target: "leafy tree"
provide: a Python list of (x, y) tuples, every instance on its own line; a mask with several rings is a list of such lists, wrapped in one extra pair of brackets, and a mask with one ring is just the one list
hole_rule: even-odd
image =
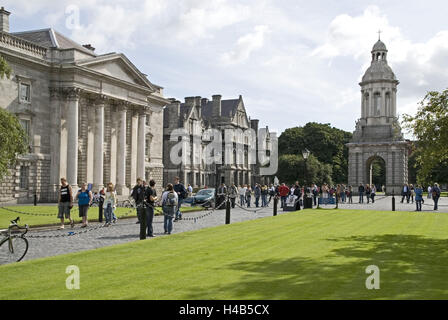
[(280, 155), (301, 155), (303, 150), (307, 148), (321, 163), (330, 165), (332, 169), (332, 180), (336, 182), (346, 182), (348, 178), (348, 149), (345, 145), (353, 138), (351, 133), (330, 126), (330, 124), (321, 124), (312, 122), (307, 124), (303, 127), (298, 127), (286, 129), (279, 138), (279, 151)]
[(428, 183), (437, 172), (443, 176), (443, 168), (442, 164), (448, 162), (448, 89), (442, 92), (435, 91), (429, 92), (421, 102), (418, 111), (414, 117), (405, 113), (403, 123), (404, 127), (410, 130), (418, 141), (418, 144), (415, 156), (415, 166), (419, 168), (417, 175), (417, 181), (420, 183)]
[(0, 57), (0, 79), (2, 79), (6, 76), (8, 78), (9, 78), (12, 72), (12, 70), (8, 64), (7, 63), (5, 59), (1, 56)]
[(301, 184), (305, 183), (307, 185), (314, 183), (321, 185), (324, 183), (332, 183), (332, 169), (330, 165), (321, 163), (314, 155), (310, 155), (306, 162), (306, 168), (305, 165), (305, 161), (302, 155), (283, 155), (279, 157), (279, 164), (278, 177), (281, 182), (292, 184), (297, 180)]
[[(0, 107), (0, 180), (5, 176), (8, 170), (9, 166), (15, 162), (17, 154), (22, 154), (27, 152), (27, 137), (25, 132), (16, 117)], [(9, 78), (11, 74), (11, 69), (6, 62), (5, 59), (0, 56), (0, 77), (2, 80), (5, 76)]]

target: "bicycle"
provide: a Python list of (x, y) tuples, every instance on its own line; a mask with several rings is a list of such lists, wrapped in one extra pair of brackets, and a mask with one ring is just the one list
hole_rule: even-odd
[[(20, 219), (20, 217), (15, 218), (17, 219), (11, 221), (9, 228), (4, 230), (0, 230), (0, 234), (5, 236), (0, 242), (0, 264), (10, 263), (14, 262), (18, 262), (22, 260), (26, 254), (28, 249), (28, 241), (25, 237), (25, 235), (28, 231), (28, 225), (25, 225), (25, 227), (20, 227), (17, 223)], [(19, 230), (25, 230), (25, 232), (18, 231), (14, 232), (13, 229), (16, 228)], [(22, 233), (19, 235), (12, 233)]]

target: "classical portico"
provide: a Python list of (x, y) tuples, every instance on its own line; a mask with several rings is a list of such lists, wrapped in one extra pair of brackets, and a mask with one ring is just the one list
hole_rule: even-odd
[(170, 103), (163, 95), (163, 88), (153, 83), (122, 53), (96, 54), (92, 45), (81, 45), (50, 28), (13, 33), (9, 27), (9, 12), (1, 9), (0, 18), (4, 23), (0, 25), (0, 53), (12, 69), (11, 79), (0, 79), (0, 106), (18, 117), (28, 135), (30, 153), (19, 157), (18, 161), (4, 180), (0, 182), (0, 201), (32, 202), (35, 194), (39, 202), (56, 201), (61, 176), (66, 178), (76, 192), (81, 182), (92, 184), (94, 192), (111, 182), (115, 185), (118, 195), (126, 195), (135, 184), (137, 177), (155, 180), (160, 192), (163, 185), (163, 107)]

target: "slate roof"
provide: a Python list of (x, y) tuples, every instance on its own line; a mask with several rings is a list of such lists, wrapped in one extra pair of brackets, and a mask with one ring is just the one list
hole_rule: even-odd
[(94, 52), (86, 48), (56, 31), (50, 28), (46, 29), (28, 31), (11, 33), (13, 35), (46, 48), (71, 49), (75, 48), (85, 53), (93, 56), (97, 56)]
[[(230, 118), (230, 111), (232, 117), (234, 116), (238, 108), (238, 105), (239, 99), (232, 99), (230, 100), (222, 100), (221, 103), (221, 113), (222, 117), (226, 117)], [(206, 105), (202, 107), (202, 114), (203, 118), (208, 119), (212, 117), (212, 111), (213, 101), (209, 101)]]

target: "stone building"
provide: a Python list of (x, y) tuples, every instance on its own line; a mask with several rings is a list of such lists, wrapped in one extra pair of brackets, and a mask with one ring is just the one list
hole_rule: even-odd
[[(242, 184), (269, 183), (270, 177), (260, 177), (260, 163), (252, 164), (251, 158), (256, 161), (258, 147), (252, 154), (249, 146), (258, 146), (258, 120), (251, 120), (247, 115), (242, 96), (237, 99), (223, 100), (221, 95), (214, 95), (211, 100), (199, 97), (185, 97), (185, 103), (172, 99), (170, 104), (164, 109), (164, 177), (165, 183), (172, 182), (177, 175), (183, 183), (190, 184), (194, 187), (215, 186), (223, 182), (228, 185), (234, 183), (238, 185)], [(205, 160), (205, 149), (215, 137), (209, 137), (207, 132), (211, 129), (218, 129), (221, 135), (222, 144), (221, 153), (215, 155), (222, 159), (221, 163), (217, 162), (209, 165)], [(171, 152), (180, 139), (184, 139), (185, 149), (185, 158), (179, 163), (172, 163)], [(172, 140), (170, 138), (174, 130), (184, 129), (185, 137)], [(226, 144), (225, 129), (230, 129), (234, 134), (230, 139), (231, 143)], [(269, 150), (269, 131), (266, 126), (267, 138), (264, 143), (264, 148)], [(257, 134), (253, 136), (248, 135), (248, 129), (253, 129)]]
[(394, 73), (387, 62), (387, 55), (388, 51), (383, 41), (379, 40), (373, 47), (371, 65), (365, 73), (360, 84), (362, 100), (361, 107), (361, 117), (357, 122), (352, 141), (347, 145), (349, 149), (349, 179), (348, 183), (356, 188), (360, 184), (367, 184), (370, 180), (370, 170), (372, 162), (378, 159), (384, 163), (386, 170), (386, 187), (387, 193), (399, 194), (404, 183), (408, 183), (408, 164), (409, 144), (403, 137), (397, 116), (396, 102), (398, 81)]
[(118, 194), (125, 195), (129, 193), (129, 188), (134, 185), (137, 177), (155, 178), (161, 188), (163, 179), (162, 144), (163, 107), (170, 102), (164, 98), (162, 88), (150, 82), (125, 55), (120, 53), (96, 54), (91, 45), (80, 45), (52, 29), (10, 33), (9, 28), (9, 12), (0, 8), (0, 53), (14, 71), (10, 79), (0, 79), (0, 106), (17, 116), (30, 137), (30, 152), (18, 158), (17, 165), (0, 185), (0, 201), (16, 200), (26, 202), (36, 192), (39, 201), (54, 201), (61, 177), (67, 177), (68, 183), (77, 188), (81, 182), (92, 183), (94, 191), (109, 182), (116, 184)]

